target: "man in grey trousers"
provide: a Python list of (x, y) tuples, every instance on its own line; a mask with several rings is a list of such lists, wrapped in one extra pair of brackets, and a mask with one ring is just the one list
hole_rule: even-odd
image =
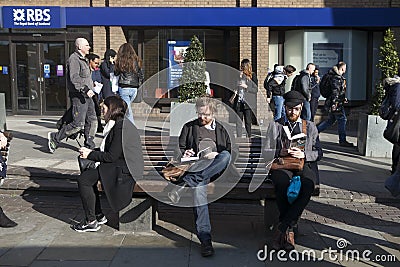
[(72, 106), (72, 122), (62, 126), (58, 132), (48, 132), (48, 145), (50, 153), (54, 153), (60, 142), (67, 137), (77, 133), (83, 129), (84, 129), (84, 137), (85, 139), (84, 146), (92, 149), (95, 147), (94, 138), (97, 127), (97, 119), (94, 104), (91, 99), (94, 95), (93, 88), (93, 83), (91, 77), (91, 73), (87, 58), (85, 56), (89, 53), (90, 47), (88, 41), (84, 38), (76, 38), (75, 43), (76, 51), (69, 57), (66, 68), (67, 88), (68, 88)]

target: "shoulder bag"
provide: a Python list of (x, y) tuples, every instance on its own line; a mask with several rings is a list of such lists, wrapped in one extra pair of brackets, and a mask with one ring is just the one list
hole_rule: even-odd
[(173, 182), (179, 182), (187, 172), (189, 169), (194, 163), (195, 162), (191, 162), (181, 163), (175, 160), (170, 160), (162, 170), (162, 174), (166, 180)]

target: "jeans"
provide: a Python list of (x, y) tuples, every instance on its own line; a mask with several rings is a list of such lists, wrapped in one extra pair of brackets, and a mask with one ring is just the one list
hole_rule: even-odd
[(284, 106), (284, 100), (283, 96), (272, 96), (272, 98), (274, 102), (275, 107), (274, 116), (274, 121), (276, 121), (280, 119), (281, 117), (285, 118), (286, 116)]
[(132, 109), (131, 104), (134, 100), (137, 94), (137, 88), (123, 88), (119, 87), (118, 89), (118, 93), (121, 98), (125, 101), (128, 107), (128, 114), (127, 116), (132, 123), (134, 123)]
[(310, 102), (311, 116), (311, 121), (314, 121), (314, 117), (315, 117), (318, 106), (318, 98), (316, 98), (312, 97)]
[(310, 102), (308, 100), (304, 100), (303, 105), (302, 113), (301, 114), (301, 118), (305, 120), (310, 121), (311, 119), (311, 111)]
[(332, 125), (337, 121), (338, 122), (338, 126), (339, 142), (345, 142), (346, 140), (346, 124), (347, 120), (344, 109), (343, 107), (342, 110), (338, 112), (333, 113), (329, 111), (328, 118), (328, 119), (324, 121), (317, 126), (318, 132), (322, 132), (323, 131)]
[[(211, 239), (211, 226), (209, 216), (208, 206), (207, 199), (207, 185), (210, 181), (211, 178), (221, 173), (228, 165), (230, 161), (231, 157), (230, 153), (227, 151), (222, 151), (213, 159), (210, 164), (210, 160), (201, 160), (197, 162), (189, 169), (189, 173), (185, 175), (183, 179), (187, 184), (190, 187), (194, 188), (194, 206), (193, 210), (194, 212), (197, 236), (202, 243)], [(205, 164), (207, 167), (203, 168)]]
[(82, 97), (71, 97), (72, 109), (72, 122), (63, 126), (55, 135), (55, 140), (57, 144), (67, 137), (74, 134), (79, 132), (79, 131), (84, 128), (85, 146), (91, 149), (95, 148), (94, 137), (97, 130), (97, 118), (95, 110), (94, 101), (90, 98), (86, 98)]

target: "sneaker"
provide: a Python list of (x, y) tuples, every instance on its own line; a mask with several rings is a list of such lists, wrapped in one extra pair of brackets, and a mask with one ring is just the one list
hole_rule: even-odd
[(107, 223), (108, 221), (104, 214), (101, 213), (101, 214), (96, 215), (96, 219), (99, 225), (102, 225)]
[(49, 151), (50, 153), (54, 153), (57, 148), (57, 144), (54, 138), (55, 133), (51, 132), (49, 132), (48, 135), (48, 145)]
[(82, 222), (71, 226), (72, 229), (78, 232), (95, 232), (99, 230), (100, 229), (100, 225), (98, 224), (97, 220), (92, 223)]
[(354, 144), (347, 141), (341, 141), (343, 142), (339, 142), (339, 145), (343, 147), (354, 147)]
[(211, 240), (207, 240), (209, 241), (201, 242), (201, 255), (204, 257), (208, 257), (214, 255), (215, 252), (213, 247), (212, 244)]

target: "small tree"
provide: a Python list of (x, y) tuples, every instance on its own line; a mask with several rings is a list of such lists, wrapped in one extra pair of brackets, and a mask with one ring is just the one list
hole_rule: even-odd
[(395, 40), (393, 32), (389, 28), (385, 33), (383, 42), (380, 48), (380, 52), (379, 56), (380, 56), (379, 62), (377, 66), (381, 72), (381, 77), (377, 83), (376, 83), (374, 96), (372, 100), (370, 112), (371, 115), (379, 115), (379, 109), (383, 101), (384, 96), (385, 92), (383, 85), (383, 80), (388, 77), (392, 77), (398, 74), (398, 68), (399, 60), (396, 46), (395, 45)]
[(186, 51), (184, 58), (183, 72), (180, 81), (180, 86), (178, 91), (179, 95), (179, 102), (185, 102), (189, 100), (193, 100), (201, 96), (205, 95), (207, 87), (205, 83), (206, 77), (205, 75), (206, 67), (204, 55), (203, 48), (202, 44), (196, 36), (192, 36), (190, 44)]

